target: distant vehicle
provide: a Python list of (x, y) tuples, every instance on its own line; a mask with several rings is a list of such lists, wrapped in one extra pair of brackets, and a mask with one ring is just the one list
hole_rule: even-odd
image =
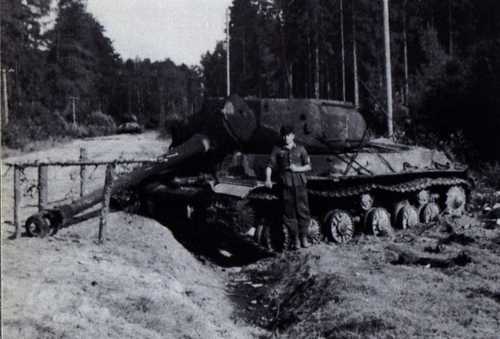
[(139, 134), (143, 132), (143, 129), (141, 125), (137, 122), (127, 122), (120, 124), (117, 128), (117, 133), (122, 134), (128, 133), (133, 134)]

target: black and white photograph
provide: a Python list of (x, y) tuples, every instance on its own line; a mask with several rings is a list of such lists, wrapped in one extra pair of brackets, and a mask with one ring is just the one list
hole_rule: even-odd
[(140, 338), (205, 339), (383, 339), (387, 338), (500, 339), (500, 0), (0, 0), (1, 337), (8, 339)]

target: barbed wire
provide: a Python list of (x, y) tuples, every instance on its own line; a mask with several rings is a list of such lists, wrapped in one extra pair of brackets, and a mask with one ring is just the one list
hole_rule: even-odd
[[(87, 191), (91, 191), (93, 186), (101, 187), (104, 183), (100, 184), (92, 183), (101, 179), (104, 180), (105, 174), (105, 165), (111, 164), (115, 164), (115, 173), (118, 175), (123, 175), (131, 172), (138, 167), (146, 163), (160, 163), (166, 161), (148, 160), (135, 160), (125, 159), (123, 152), (116, 160), (112, 161), (87, 162), (77, 163), (71, 162), (67, 163), (57, 162), (37, 162), (21, 164), (4, 164), (8, 167), (2, 176), (5, 177), (11, 172), (13, 166), (18, 172), (20, 176), (19, 180), (21, 186), (22, 198), (37, 199), (40, 187), (39, 186), (36, 170), (39, 166), (58, 167), (68, 167), (72, 166), (77, 167), (62, 177), (60, 173), (54, 178), (51, 178), (50, 183), (59, 183), (67, 181), (68, 185), (63, 188), (68, 191), (62, 196), (58, 193), (57, 197), (53, 195), (52, 203), (73, 200), (80, 196), (80, 187), (79, 182), (82, 178), (87, 184)], [(86, 171), (83, 178), (80, 177), (80, 172), (81, 166), (86, 166)], [(30, 170), (35, 168), (35, 171)]]

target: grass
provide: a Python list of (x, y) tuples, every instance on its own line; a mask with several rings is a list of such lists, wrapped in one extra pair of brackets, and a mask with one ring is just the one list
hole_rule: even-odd
[[(500, 230), (489, 230), (478, 227), (455, 230), (474, 241), (460, 242), (461, 236), (452, 237), (439, 254), (426, 253), (427, 240), (437, 236), (435, 229), (409, 240), (401, 234), (395, 240), (398, 246), (405, 248), (423, 257), (450, 258), (464, 250), (472, 261), (464, 265), (452, 264), (444, 269), (416, 263), (409, 265), (393, 265), (388, 250), (395, 244), (391, 241), (367, 237), (357, 238), (354, 243), (343, 246), (323, 244), (301, 252), (289, 254), (280, 260), (262, 262), (248, 268), (244, 273), (254, 282), (265, 277), (266, 289), (257, 293), (251, 289), (240, 291), (262, 302), (253, 310), (247, 310), (239, 314), (257, 324), (264, 327), (281, 338), (495, 338), (500, 329), (500, 322), (497, 316), (500, 312), (499, 291), (495, 284), (500, 280), (500, 253), (495, 248)], [(268, 320), (264, 322), (259, 318), (263, 313)]]
[(51, 137), (45, 140), (32, 141), (26, 144), (20, 148), (10, 148), (2, 145), (2, 159), (7, 158), (24, 154), (28, 152), (32, 152), (37, 151), (50, 149), (61, 145), (70, 142), (74, 139), (70, 137)]

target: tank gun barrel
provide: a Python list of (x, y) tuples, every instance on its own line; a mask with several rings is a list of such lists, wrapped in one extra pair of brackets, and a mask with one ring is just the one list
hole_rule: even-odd
[[(208, 151), (211, 147), (210, 139), (206, 136), (201, 134), (195, 134), (185, 142), (171, 149), (166, 153), (159, 157), (161, 162), (144, 165), (127, 174), (118, 177), (113, 183), (112, 190), (112, 195), (122, 190), (133, 187), (139, 184), (144, 180), (152, 176), (169, 173), (181, 165), (187, 160), (204, 153)], [(71, 203), (59, 206), (52, 209), (43, 210), (27, 219), (25, 225), (27, 232), (42, 237), (46, 235), (50, 232), (54, 232), (64, 226), (69, 225), (74, 217), (79, 214), (103, 201), (103, 196), (104, 188), (100, 188)]]

